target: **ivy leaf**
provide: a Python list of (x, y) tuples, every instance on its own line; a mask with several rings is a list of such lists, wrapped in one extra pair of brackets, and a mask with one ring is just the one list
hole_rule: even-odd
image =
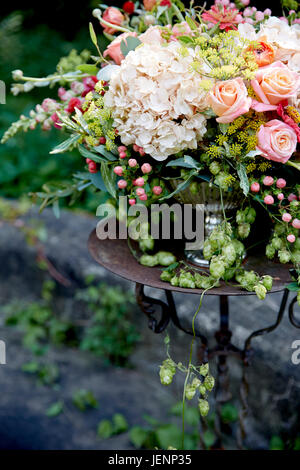
[(121, 41), (121, 46), (120, 44), (121, 51), (124, 57), (126, 57), (129, 52), (136, 49), (136, 47), (143, 43), (137, 38), (132, 36), (130, 36)]
[(237, 167), (237, 172), (240, 179), (240, 186), (245, 196), (247, 196), (249, 192), (250, 187), (248, 177), (247, 175), (245, 166), (241, 163), (239, 163)]
[(81, 136), (76, 134), (75, 134), (71, 136), (71, 137), (64, 141), (53, 149), (50, 153), (51, 154), (56, 154), (65, 152), (67, 150), (79, 140)]
[(299, 284), (295, 281), (293, 282), (292, 282), (287, 285), (286, 284), (286, 288), (290, 291), (294, 292), (298, 292), (299, 289), (300, 291), (300, 287)]
[(113, 169), (103, 162), (101, 164), (101, 175), (106, 189), (113, 198), (116, 198), (115, 173), (114, 175)]

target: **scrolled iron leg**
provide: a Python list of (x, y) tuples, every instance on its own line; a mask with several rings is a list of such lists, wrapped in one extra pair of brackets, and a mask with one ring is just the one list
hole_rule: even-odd
[[(144, 292), (144, 285), (137, 283), (136, 286), (136, 299), (139, 306), (143, 312), (147, 315), (148, 319), (148, 325), (151, 330), (156, 333), (161, 333), (165, 330), (169, 323), (171, 316), (171, 306), (158, 299), (154, 299), (145, 295)], [(161, 307), (161, 317), (159, 321), (155, 318), (156, 310), (155, 305)]]
[(291, 302), (289, 306), (289, 319), (292, 325), (296, 328), (300, 329), (300, 323), (296, 320), (294, 312), (294, 307), (297, 302), (297, 295)]

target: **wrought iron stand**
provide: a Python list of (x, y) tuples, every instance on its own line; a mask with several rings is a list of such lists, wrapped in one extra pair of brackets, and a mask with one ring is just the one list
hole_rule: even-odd
[[(252, 341), (255, 337), (264, 335), (273, 331), (279, 326), (284, 316), (288, 300), (289, 291), (284, 287), (290, 279), (288, 269), (282, 265), (251, 258), (246, 262), (246, 268), (254, 270), (263, 274), (271, 274), (275, 279), (272, 292), (283, 292), (280, 307), (275, 322), (271, 325), (253, 332), (247, 338), (242, 349), (237, 348), (231, 341), (232, 333), (229, 326), (229, 310), (228, 297), (233, 296), (250, 294), (235, 287), (223, 285), (219, 288), (210, 290), (210, 295), (219, 296), (219, 311), (220, 317), (219, 328), (215, 333), (216, 345), (213, 349), (209, 348), (208, 339), (199, 331), (194, 332), (199, 340), (198, 357), (199, 363), (204, 363), (214, 358), (217, 358), (217, 374), (216, 397), (217, 408), (215, 429), (219, 442), (217, 446), (221, 447), (220, 413), (221, 406), (232, 398), (229, 388), (229, 380), (227, 359), (230, 355), (241, 360), (243, 369), (240, 391), (241, 408), (239, 414), (239, 428), (237, 438), (238, 447), (242, 449), (245, 436), (245, 420), (248, 410), (247, 400), (249, 388), (247, 373), (253, 353)], [(148, 318), (148, 326), (153, 332), (158, 334), (163, 332), (171, 321), (177, 328), (189, 335), (193, 335), (192, 330), (187, 329), (182, 325), (177, 313), (172, 291), (201, 294), (201, 290), (193, 290), (174, 287), (160, 280), (160, 269), (143, 267), (139, 265), (128, 249), (126, 240), (98, 240), (96, 235), (93, 231), (89, 240), (89, 249), (93, 257), (98, 263), (112, 272), (136, 283), (136, 297), (138, 305)], [(157, 288), (165, 291), (166, 302), (147, 296), (144, 291), (145, 286)], [(289, 320), (294, 327), (300, 328), (300, 324), (295, 317), (294, 309), (297, 300), (295, 296), (289, 304), (288, 312)]]

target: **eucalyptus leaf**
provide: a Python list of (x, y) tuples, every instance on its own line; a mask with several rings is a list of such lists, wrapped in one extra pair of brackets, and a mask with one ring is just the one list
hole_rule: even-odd
[(294, 162), (289, 160), (287, 163), (288, 165), (292, 166), (298, 170), (300, 171), (300, 162)]
[(108, 166), (106, 163), (102, 162), (101, 165), (101, 175), (106, 189), (113, 198), (116, 198), (116, 193), (115, 176), (116, 176), (113, 171), (113, 168)]
[(92, 64), (82, 64), (78, 66), (75, 68), (83, 73), (87, 73), (91, 75), (97, 75), (99, 68)]
[(50, 154), (56, 154), (65, 152), (67, 150), (77, 142), (81, 136), (76, 134), (75, 136), (75, 134), (71, 136), (71, 137), (64, 141), (53, 149), (54, 150), (50, 151)]
[(105, 145), (100, 145), (95, 147), (94, 146), (94, 150), (98, 153), (105, 157), (106, 159), (110, 161), (114, 161), (117, 160), (117, 157), (112, 153), (106, 149)]
[(90, 180), (94, 186), (98, 189), (102, 191), (107, 192), (107, 190), (100, 172), (98, 172), (96, 173), (90, 174)]
[(300, 285), (295, 281), (294, 281), (290, 283), (285, 286), (289, 291), (296, 292), (299, 290), (300, 290)]
[(83, 145), (79, 145), (78, 148), (79, 151), (84, 158), (89, 158), (95, 162), (97, 163), (106, 162), (107, 162), (107, 158), (106, 158), (103, 156), (96, 155), (96, 154), (86, 149)]
[(178, 40), (184, 44), (192, 44), (194, 42), (192, 38), (188, 36), (183, 35), (178, 37)]
[(189, 156), (184, 156), (184, 158), (179, 158), (168, 162), (166, 166), (176, 167), (180, 167), (194, 169), (199, 169), (201, 168), (201, 164)]
[(122, 40), (121, 43), (120, 47), (122, 54), (123, 54), (125, 58), (129, 52), (136, 49), (142, 42), (137, 38), (133, 36), (128, 36), (127, 38)]
[(250, 184), (249, 186), (249, 181), (246, 170), (245, 166), (241, 163), (239, 163), (237, 167), (237, 171), (240, 181), (240, 186), (245, 196), (247, 196), (249, 192)]
[(90, 21), (89, 26), (89, 30), (91, 39), (94, 45), (97, 46), (98, 42), (97, 44), (97, 38), (96, 34), (94, 30), (93, 24)]
[(190, 181), (197, 173), (197, 171), (196, 170), (192, 170), (188, 178), (178, 185), (176, 189), (171, 193), (166, 196), (159, 199), (160, 201), (168, 199), (172, 197), (176, 194), (185, 189), (189, 186), (190, 182)]

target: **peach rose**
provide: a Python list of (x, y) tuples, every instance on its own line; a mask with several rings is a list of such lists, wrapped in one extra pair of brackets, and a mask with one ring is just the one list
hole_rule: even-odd
[(145, 10), (150, 11), (151, 11), (156, 4), (157, 2), (157, 0), (143, 0), (143, 3)]
[(264, 125), (261, 126), (257, 134), (258, 140), (257, 149), (261, 151), (263, 155), (266, 159), (282, 163), (286, 163), (295, 151), (297, 144), (297, 136), (294, 130), (289, 126), (283, 122), (276, 119), (270, 121)]
[(248, 94), (243, 80), (240, 78), (217, 82), (208, 95), (208, 102), (215, 113), (219, 116), (216, 120), (220, 123), (230, 123), (239, 116), (249, 111), (252, 101)]
[[(103, 20), (104, 20), (112, 24), (119, 26), (122, 24), (125, 19), (124, 15), (120, 12), (120, 10), (114, 7), (108, 7), (105, 11), (102, 16)], [(100, 23), (104, 30), (107, 34), (113, 34), (116, 30), (106, 25), (100, 21)]]
[(295, 97), (300, 87), (300, 75), (292, 71), (280, 61), (276, 61), (270, 65), (259, 69), (256, 74), (255, 79), (251, 80), (251, 85), (255, 93), (261, 102), (253, 100), (252, 108), (259, 112), (275, 110), (280, 102), (286, 99)]
[(138, 36), (136, 32), (127, 32), (129, 33), (124, 33), (120, 35), (110, 43), (106, 50), (104, 51), (103, 55), (104, 57), (109, 56), (112, 58), (117, 65), (120, 65), (124, 57), (121, 51), (121, 42), (129, 36), (134, 36), (134, 37)]

